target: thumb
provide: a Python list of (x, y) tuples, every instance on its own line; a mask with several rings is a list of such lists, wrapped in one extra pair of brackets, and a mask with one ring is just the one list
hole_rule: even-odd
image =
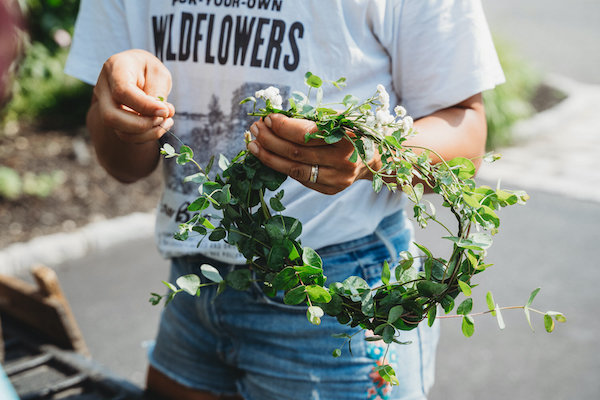
[(146, 69), (146, 75), (144, 81), (143, 91), (154, 100), (159, 99), (163, 104), (164, 110), (167, 111), (169, 117), (173, 116), (174, 110), (172, 105), (166, 102), (172, 86), (172, 80), (171, 75), (167, 68), (161, 63), (154, 65), (148, 65)]

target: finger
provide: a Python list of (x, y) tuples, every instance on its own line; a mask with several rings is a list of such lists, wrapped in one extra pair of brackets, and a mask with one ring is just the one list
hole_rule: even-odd
[(305, 137), (307, 133), (314, 133), (318, 131), (316, 124), (312, 121), (304, 119), (289, 118), (281, 114), (276, 114), (271, 114), (264, 118), (263, 122), (268, 127), (277, 135), (287, 140), (298, 144), (302, 144), (308, 146), (324, 146), (329, 145), (322, 140), (316, 138), (306, 142)]
[(338, 192), (349, 186), (354, 182), (357, 175), (356, 170), (352, 169), (339, 169), (319, 164), (316, 182), (311, 182), (311, 175), (313, 164), (308, 164), (287, 159), (269, 151), (261, 146), (257, 141), (253, 141), (248, 144), (248, 149), (266, 165), (275, 170), (285, 174), (296, 180), (302, 184), (323, 193), (329, 194), (333, 194)]
[(145, 81), (145, 79), (138, 77), (133, 74), (132, 69), (138, 68), (143, 70), (143, 66), (132, 66), (126, 63), (118, 62), (110, 63), (110, 58), (102, 69), (101, 76), (105, 77), (112, 97), (115, 102), (129, 107), (142, 115), (152, 116), (169, 117), (169, 110), (167, 106), (155, 96), (147, 94), (143, 89), (138, 86), (138, 81)]
[[(166, 99), (171, 91), (172, 83), (171, 75), (167, 68), (157, 59), (151, 58), (146, 65), (143, 89), (144, 92), (154, 98), (163, 97), (161, 98)], [(164, 102), (163, 104), (167, 107), (168, 111), (170, 111), (168, 103)]]
[(334, 167), (347, 162), (354, 150), (353, 145), (349, 142), (339, 143), (323, 146), (312, 146), (304, 144), (298, 144), (287, 140), (275, 135), (273, 131), (267, 127), (263, 121), (257, 121), (250, 128), (251, 132), (262, 147), (284, 158), (308, 164), (317, 164)]
[(159, 139), (171, 128), (173, 124), (173, 120), (169, 118), (165, 120), (162, 124), (154, 127), (144, 132), (140, 133), (135, 133), (119, 131), (115, 131), (120, 140), (124, 142), (131, 143), (135, 143), (139, 144), (151, 141), (155, 141)]
[(284, 158), (304, 163), (313, 164), (319, 162), (319, 153), (317, 152), (318, 148), (314, 146), (306, 146), (292, 142), (274, 134), (272, 130), (267, 127), (263, 121), (257, 121), (251, 126), (250, 131), (263, 148)]

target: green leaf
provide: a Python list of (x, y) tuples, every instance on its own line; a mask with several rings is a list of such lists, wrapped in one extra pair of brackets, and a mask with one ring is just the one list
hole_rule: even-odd
[(388, 316), (388, 320), (387, 322), (391, 324), (395, 323), (398, 319), (400, 319), (404, 312), (404, 309), (402, 305), (396, 305), (390, 309)]
[(321, 322), (321, 318), (324, 314), (324, 312), (320, 307), (316, 306), (309, 306), (307, 312), (307, 317), (310, 323), (314, 325), (319, 325)]
[(500, 307), (496, 304), (496, 308), (495, 309), (497, 321), (499, 328), (499, 329), (503, 330), (505, 328), (505, 324), (501, 313)]
[(202, 264), (200, 268), (201, 269), (201, 273), (208, 279), (213, 282), (219, 283), (219, 282), (223, 281), (223, 279), (218, 270), (214, 267), (208, 264)]
[(322, 82), (323, 83), (321, 78), (317, 76), (312, 74), (311, 72), (307, 72), (305, 75), (305, 83), (309, 86), (314, 88), (318, 88), (322, 86)]
[(488, 308), (491, 312), (491, 313), (494, 317), (496, 314), (494, 310), (495, 310), (495, 305), (492, 293), (491, 291), (488, 291), (486, 295), (486, 301)]
[(373, 297), (373, 296), (370, 290), (366, 290), (362, 293), (361, 298), (361, 310), (365, 315), (369, 317), (373, 317), (375, 313), (375, 303)]
[(394, 369), (388, 364), (376, 367), (376, 371), (384, 381), (391, 383), (393, 385), (399, 385), (399, 382), (396, 376)]
[(183, 165), (193, 159), (194, 154), (192, 150), (189, 146), (183, 145), (180, 148), (179, 155), (176, 160), (177, 164)]
[(323, 267), (321, 258), (316, 251), (311, 248), (307, 247), (303, 248), (302, 256), (303, 264), (308, 265), (321, 269)]
[(465, 282), (459, 280), (458, 283), (461, 290), (464, 295), (468, 297), (471, 296), (472, 292), (472, 290), (470, 286)]
[(286, 209), (285, 208), (280, 200), (281, 199), (275, 198), (277, 197), (273, 197), (268, 200), (273, 211), (278, 212), (284, 211)]
[(328, 303), (332, 298), (330, 293), (324, 288), (318, 285), (310, 285), (306, 287), (306, 291), (311, 301), (319, 303)]
[(342, 103), (347, 107), (354, 106), (358, 104), (359, 100), (358, 98), (352, 95), (348, 94), (343, 98)]
[(422, 296), (429, 297), (433, 297), (439, 295), (447, 289), (447, 284), (444, 284), (431, 281), (423, 280), (425, 281), (420, 281), (416, 283), (417, 290)]
[(388, 344), (392, 343), (394, 339), (395, 333), (396, 332), (394, 327), (390, 325), (386, 325), (383, 330), (382, 334), (382, 338), (385, 343)]
[(210, 205), (210, 201), (207, 198), (203, 197), (198, 197), (187, 207), (188, 211), (192, 211), (193, 212), (197, 211), (201, 211), (205, 209)]
[(225, 279), (228, 285), (234, 289), (242, 291), (246, 290), (250, 287), (251, 283), (251, 272), (247, 269), (237, 269), (228, 273)]
[(535, 330), (531, 321), (531, 319), (529, 307), (525, 306), (523, 309), (527, 321), (532, 332), (535, 332)]
[(151, 293), (151, 298), (150, 296), (149, 302), (153, 305), (158, 305), (160, 302), (163, 296), (160, 295), (156, 293)]
[(255, 97), (253, 96), (249, 96), (251, 97), (248, 97), (244, 99), (240, 102), (240, 106), (241, 104), (245, 104), (247, 102), (251, 102), (256, 103), (257, 101)]
[(184, 275), (177, 278), (176, 283), (182, 290), (193, 296), (199, 294), (200, 286), (201, 282), (199, 277), (194, 274), (187, 274), (189, 275)]
[(165, 155), (167, 157), (165, 158), (170, 158), (176, 156), (176, 152), (172, 145), (171, 145), (168, 143), (164, 143), (161, 149), (161, 154)]
[(207, 176), (203, 172), (199, 172), (185, 177), (183, 181), (185, 182), (183, 183), (192, 182), (201, 185), (205, 183), (209, 180)]
[(213, 230), (209, 236), (209, 240), (212, 241), (219, 241), (225, 238), (226, 236), (226, 230), (222, 228), (218, 228), (214, 230)]
[(272, 282), (273, 287), (277, 290), (288, 290), (297, 285), (299, 281), (295, 270), (291, 267), (286, 267), (278, 273), (275, 277)]
[(467, 337), (471, 337), (474, 333), (474, 322), (471, 316), (465, 315), (462, 319), (462, 333)]
[(177, 292), (179, 289), (171, 283), (166, 281), (162, 281), (163, 284), (172, 291), (175, 292)]
[(306, 286), (301, 285), (290, 290), (285, 294), (284, 299), (284, 303), (290, 305), (296, 305), (301, 303), (306, 300), (307, 295), (306, 290)]
[(356, 163), (358, 160), (358, 153), (356, 149), (355, 149), (351, 155), (348, 160), (352, 163)]
[(557, 322), (565, 323), (566, 322), (566, 318), (563, 313), (552, 311), (547, 311), (546, 314), (554, 317)]
[(373, 175), (373, 180), (372, 184), (373, 190), (377, 193), (379, 193), (381, 190), (383, 186), (383, 180), (381, 176), (377, 174)]
[(553, 320), (552, 316), (546, 313), (544, 316), (544, 325), (547, 332), (550, 333), (554, 330), (555, 326), (554, 320)]
[(383, 264), (382, 272), (381, 277), (382, 283), (387, 286), (389, 283), (391, 277), (391, 273), (389, 265), (386, 259)]
[(221, 169), (222, 170), (224, 171), (229, 167), (230, 163), (228, 159), (222, 154), (220, 154), (218, 164)]
[(460, 179), (469, 179), (473, 177), (476, 171), (475, 166), (472, 161), (466, 158), (462, 157), (457, 157), (447, 162), (454, 174)]
[(428, 325), (430, 327), (432, 326), (435, 321), (437, 312), (437, 308), (436, 306), (432, 306), (428, 311), (427, 315)]
[(470, 313), (472, 309), (473, 303), (473, 302), (472, 298), (467, 298), (459, 305), (456, 312), (460, 315), (466, 315)]
[(542, 288), (535, 288), (537, 289), (533, 290), (525, 306), (525, 307), (529, 307), (532, 303), (535, 298), (541, 289)]

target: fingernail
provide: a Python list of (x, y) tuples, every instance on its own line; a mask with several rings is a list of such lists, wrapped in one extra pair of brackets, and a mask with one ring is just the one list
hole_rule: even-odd
[(268, 116), (264, 118), (264, 122), (267, 127), (271, 128), (272, 124), (272, 122), (269, 116)]
[(154, 126), (158, 126), (162, 124), (164, 120), (164, 118), (160, 117), (154, 117), (152, 121), (153, 125)]
[(164, 118), (168, 117), (168, 111), (164, 109), (160, 109), (155, 112), (155, 116), (159, 117), (163, 117)]
[(256, 124), (252, 124), (254, 125), (251, 125), (250, 130), (254, 137), (258, 137), (259, 133), (258, 126), (257, 128)]
[(162, 125), (165, 130), (169, 130), (173, 127), (174, 123), (174, 120), (171, 118), (169, 118), (165, 120)]
[(253, 141), (249, 143), (247, 147), (250, 152), (255, 155), (258, 155), (259, 149), (257, 145), (254, 141)]

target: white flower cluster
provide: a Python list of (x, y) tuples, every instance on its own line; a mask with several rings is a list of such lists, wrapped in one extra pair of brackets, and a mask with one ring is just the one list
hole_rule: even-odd
[(282, 109), (283, 100), (281, 96), (278, 88), (271, 86), (263, 90), (258, 90), (255, 94), (255, 98), (261, 98), (265, 100), (269, 100), (272, 107), (278, 109)]
[(369, 126), (379, 129), (383, 128), (385, 134), (388, 129), (386, 129), (390, 124), (394, 123), (401, 122), (403, 131), (408, 132), (413, 126), (413, 121), (412, 117), (408, 116), (405, 108), (399, 105), (394, 108), (394, 112), (395, 116), (390, 113), (390, 98), (388, 93), (383, 85), (379, 84), (377, 87), (377, 93), (375, 99), (379, 104), (374, 113), (370, 111), (367, 112), (366, 123)]

